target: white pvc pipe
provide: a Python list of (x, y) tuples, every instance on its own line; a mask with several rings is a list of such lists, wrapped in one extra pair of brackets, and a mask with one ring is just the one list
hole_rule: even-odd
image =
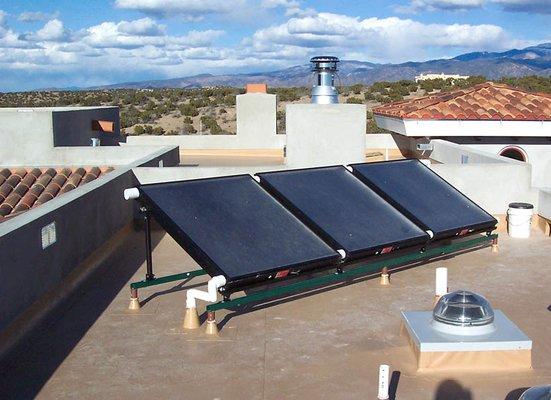
[(208, 281), (207, 292), (196, 289), (188, 289), (186, 296), (186, 308), (196, 308), (196, 298), (204, 301), (214, 303), (217, 299), (218, 289), (226, 284), (226, 279), (223, 275), (219, 275), (212, 278)]
[(448, 293), (448, 273), (447, 268), (443, 267), (438, 267), (440, 268), (436, 268), (436, 272), (435, 295), (438, 296), (442, 296)]
[(129, 188), (124, 190), (124, 196), (125, 200), (136, 199), (140, 196), (139, 191), (137, 188)]
[(383, 365), (385, 364), (379, 366), (379, 378), (378, 391), (378, 395), (377, 400), (389, 400), (389, 365)]

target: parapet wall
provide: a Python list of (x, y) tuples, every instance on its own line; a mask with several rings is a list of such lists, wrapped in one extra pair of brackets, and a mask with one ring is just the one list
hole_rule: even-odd
[[(123, 197), (124, 189), (135, 186), (138, 182), (132, 171), (133, 166), (158, 167), (160, 162), (167, 167), (179, 165), (178, 151), (176, 147), (166, 147), (158, 149), (148, 149), (148, 153), (133, 158), (133, 161), (89, 183), (57, 197), (46, 203), (0, 224), (0, 252), (3, 256), (0, 265), (0, 273), (2, 277), (2, 289), (0, 293), (0, 352), (2, 352), (10, 334), (17, 335), (22, 332), (4, 332), (8, 326), (18, 319), (26, 318), (25, 311), (47, 293), (54, 290), (81, 263), (97, 249), (109, 240), (117, 232), (133, 220), (136, 210), (135, 202), (125, 201)], [(55, 240), (49, 246), (43, 247), (43, 232), (44, 227), (50, 227), (50, 239), (55, 236)], [(104, 158), (102, 162), (113, 165), (116, 161)], [(98, 165), (98, 160), (86, 159), (94, 165)], [(121, 151), (125, 148), (113, 148)]]

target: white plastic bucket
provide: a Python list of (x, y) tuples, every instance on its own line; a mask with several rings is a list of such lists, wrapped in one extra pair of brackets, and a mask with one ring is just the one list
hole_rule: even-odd
[(511, 203), (507, 212), (508, 216), (508, 232), (510, 237), (517, 238), (529, 238), (530, 236), (531, 224), (533, 212), (533, 205), (526, 203)]

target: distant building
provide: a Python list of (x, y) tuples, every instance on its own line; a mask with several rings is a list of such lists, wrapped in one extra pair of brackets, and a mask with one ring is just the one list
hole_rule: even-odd
[(432, 73), (424, 74), (422, 73), (414, 78), (416, 82), (427, 80), (436, 79), (444, 79), (442, 80), (451, 79), (466, 79), (470, 77), (456, 74), (446, 74), (442, 73), (438, 74)]

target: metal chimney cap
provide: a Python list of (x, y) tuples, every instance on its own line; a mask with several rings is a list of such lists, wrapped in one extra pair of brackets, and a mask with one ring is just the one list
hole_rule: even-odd
[(494, 311), (490, 304), (483, 296), (469, 291), (460, 290), (443, 295), (436, 305), (433, 311), (433, 319), (438, 322), (448, 325), (461, 326), (461, 327), (482, 326), (491, 324), (494, 320)]
[(529, 389), (522, 394), (519, 400), (551, 400), (551, 385), (543, 385), (541, 386), (536, 386)]
[(310, 62), (314, 63), (323, 62), (335, 62), (335, 63), (340, 61), (338, 57), (332, 56), (315, 56), (310, 59)]
[(310, 58), (310, 62), (314, 65), (312, 65), (312, 71), (337, 71), (337, 63), (341, 61), (337, 57), (331, 56), (318, 56)]

